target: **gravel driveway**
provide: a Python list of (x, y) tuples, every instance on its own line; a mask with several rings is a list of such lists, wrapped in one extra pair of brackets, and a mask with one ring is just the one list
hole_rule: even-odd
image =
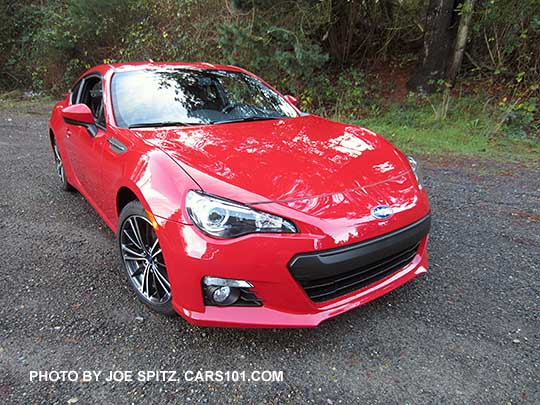
[[(87, 403), (100, 402), (129, 403), (141, 401), (299, 403), (397, 403), (442, 402), (463, 403), (540, 402), (540, 169), (491, 162), (424, 160), (425, 181), (432, 203), (434, 222), (429, 246), (430, 272), (374, 302), (308, 330), (230, 330), (192, 327), (180, 318), (171, 319), (156, 315), (136, 300), (120, 270), (114, 235), (79, 194), (62, 192), (55, 177), (47, 134), (48, 115), (2, 110), (0, 114), (0, 280), (0, 403)], [(31, 370), (101, 370), (104, 374), (111, 370), (176, 370), (182, 377), (185, 371), (268, 370), (283, 371), (283, 382), (128, 382), (93, 381), (89, 382), (29, 382)]]

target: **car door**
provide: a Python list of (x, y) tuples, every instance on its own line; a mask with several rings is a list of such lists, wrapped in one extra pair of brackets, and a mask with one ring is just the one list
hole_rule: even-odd
[(91, 74), (84, 78), (77, 96), (72, 98), (72, 104), (79, 103), (86, 104), (91, 110), (96, 122), (97, 132), (94, 136), (87, 129), (87, 128), (66, 123), (66, 146), (72, 167), (79, 183), (79, 189), (96, 208), (100, 208), (101, 174), (101, 165), (103, 146), (106, 141), (106, 125), (103, 105), (102, 88), (102, 79), (100, 75), (96, 74)]

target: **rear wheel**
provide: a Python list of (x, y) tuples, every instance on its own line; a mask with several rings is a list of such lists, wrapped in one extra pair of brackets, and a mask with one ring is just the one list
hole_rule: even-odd
[(170, 284), (159, 241), (145, 210), (139, 201), (132, 201), (125, 206), (120, 215), (119, 222), (118, 239), (121, 257), (130, 284), (136, 293), (139, 299), (155, 311), (167, 315), (175, 314), (171, 302), (172, 298)]
[(53, 149), (55, 165), (56, 173), (60, 180), (61, 184), (61, 188), (65, 191), (70, 191), (74, 190), (73, 188), (66, 179), (64, 167), (62, 159), (60, 155), (59, 149), (55, 138), (52, 138)]

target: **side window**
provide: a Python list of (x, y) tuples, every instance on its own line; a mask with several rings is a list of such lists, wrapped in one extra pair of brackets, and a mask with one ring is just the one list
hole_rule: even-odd
[(77, 82), (70, 92), (70, 104), (76, 104), (79, 93), (80, 88), (83, 81), (84, 80), (79, 80), (81, 81)]
[(87, 105), (91, 110), (95, 120), (98, 125), (105, 127), (106, 122), (105, 122), (103, 98), (102, 93), (102, 81), (100, 77), (94, 77), (85, 78), (81, 94), (79, 100), (79, 102)]

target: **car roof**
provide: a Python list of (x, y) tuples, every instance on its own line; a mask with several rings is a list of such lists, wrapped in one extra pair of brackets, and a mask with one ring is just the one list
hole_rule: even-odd
[(245, 72), (244, 69), (230, 65), (226, 65), (214, 64), (206, 62), (163, 62), (145, 61), (143, 62), (134, 62), (116, 63), (96, 66), (88, 71), (99, 70), (99, 71), (108, 70), (112, 70), (115, 72), (134, 71), (141, 70), (151, 70), (174, 69), (182, 68), (187, 69), (225, 70), (243, 72)]

